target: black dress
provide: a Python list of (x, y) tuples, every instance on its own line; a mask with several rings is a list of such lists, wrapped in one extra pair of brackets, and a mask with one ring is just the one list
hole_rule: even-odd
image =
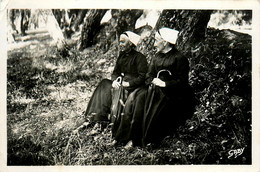
[(129, 95), (125, 104), (125, 109), (124, 107), (123, 112), (120, 119), (120, 122), (116, 131), (113, 131), (113, 134), (114, 138), (118, 143), (125, 144), (129, 141), (132, 140), (134, 146), (142, 146), (142, 126), (144, 113), (145, 97), (147, 90), (145, 86), (139, 88), (134, 91)]
[[(143, 144), (150, 143), (155, 143), (161, 141), (165, 136), (173, 134), (177, 127), (183, 124), (186, 120), (192, 116), (194, 109), (194, 97), (193, 92), (191, 88), (188, 83), (189, 65), (188, 59), (185, 57), (173, 47), (167, 54), (161, 53), (156, 54), (152, 60), (148, 70), (146, 82), (147, 85), (150, 85), (147, 91), (146, 95), (144, 115), (143, 119), (142, 130), (143, 131), (142, 140)], [(157, 77), (166, 82), (166, 87), (159, 87), (151, 84), (152, 80)]]
[(130, 87), (125, 88), (129, 94), (134, 90), (144, 84), (145, 80), (145, 76), (147, 72), (147, 61), (144, 55), (138, 52), (133, 49), (129, 50), (131, 51), (125, 52), (121, 52), (118, 58), (111, 77), (112, 80), (107, 79), (103, 79), (95, 90), (88, 104), (88, 106), (85, 112), (85, 116), (87, 121), (109, 121), (108, 115), (109, 115), (111, 111), (112, 97), (112, 81), (118, 77), (124, 74), (123, 80), (130, 83)]
[[(164, 137), (173, 133), (176, 128), (184, 123), (184, 121), (192, 116), (194, 107), (194, 99), (193, 92), (188, 83), (189, 63), (187, 59), (174, 48), (166, 54), (161, 53), (157, 54), (152, 60), (147, 73), (146, 86), (135, 90), (127, 99), (119, 127), (115, 134), (115, 140), (120, 143), (126, 143), (132, 139), (134, 146), (142, 146), (147, 143), (155, 143), (161, 141)], [(162, 88), (151, 84), (152, 80), (157, 77), (159, 71), (160, 73), (159, 78), (166, 82), (166, 87)]]

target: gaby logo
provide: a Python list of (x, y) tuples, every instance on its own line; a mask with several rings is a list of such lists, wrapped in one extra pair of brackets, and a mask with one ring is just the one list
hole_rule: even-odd
[(238, 149), (231, 150), (227, 153), (229, 154), (228, 158), (232, 158), (230, 157), (234, 156), (234, 158), (236, 158), (241, 155), (242, 155), (243, 152), (245, 148), (242, 148)]

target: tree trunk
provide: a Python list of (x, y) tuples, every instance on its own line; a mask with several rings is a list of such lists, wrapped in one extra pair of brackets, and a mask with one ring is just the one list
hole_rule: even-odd
[(189, 54), (192, 48), (193, 48), (205, 38), (207, 27), (207, 25), (210, 19), (210, 16), (212, 12), (211, 10), (165, 10), (162, 12), (162, 16), (160, 20), (160, 27), (164, 27), (163, 26), (175, 29), (179, 31), (179, 36), (177, 40), (177, 48), (185, 54)]
[(81, 36), (79, 45), (78, 49), (82, 50), (93, 45), (94, 44), (93, 39), (96, 34), (97, 34), (100, 29), (100, 22), (102, 19), (102, 18), (107, 10), (102, 10), (92, 9), (88, 11), (84, 20), (84, 24), (81, 32)]
[[(103, 26), (104, 28), (105, 29), (101, 30), (100, 37), (105, 37), (105, 39), (101, 41), (101, 42), (100, 46), (103, 47), (104, 51), (107, 51), (115, 40), (118, 42), (116, 44), (118, 45), (119, 40), (119, 35), (126, 31), (134, 31), (135, 29), (135, 24), (138, 18), (143, 14), (143, 10), (122, 10), (112, 9), (111, 12), (112, 17), (109, 22), (105, 25)], [(104, 35), (106, 36), (101, 36)]]
[(64, 35), (67, 39), (70, 39), (75, 32), (79, 31), (79, 26), (83, 23), (85, 15), (89, 11), (85, 9), (81, 9), (65, 10), (53, 9), (52, 11)]
[(112, 16), (115, 21), (114, 25), (115, 25), (116, 30), (118, 34), (119, 35), (123, 33), (125, 31), (134, 31), (135, 27), (136, 20), (143, 14), (143, 10), (131, 10), (127, 9), (129, 10), (112, 10), (111, 12)]
[(29, 25), (30, 11), (31, 10), (26, 9), (22, 9), (21, 11), (20, 9), (21, 15), (20, 28), (20, 32), (22, 36), (26, 35), (25, 31), (28, 30)]
[(63, 28), (64, 24), (62, 23), (63, 19), (61, 18), (63, 18), (62, 11), (59, 9), (52, 9), (52, 12), (54, 16), (55, 17), (58, 24), (61, 29)]
[[(160, 14), (154, 27), (153, 29), (152, 26), (148, 25), (143, 26), (142, 29), (142, 30), (146, 30), (151, 31), (148, 35), (143, 36), (141, 39), (142, 39), (137, 46), (138, 51), (145, 55), (149, 63), (152, 57), (155, 53), (154, 45), (155, 39), (155, 34), (157, 30), (158, 32), (160, 25), (160, 21), (162, 17), (162, 13), (160, 13)], [(139, 31), (139, 33), (141, 32), (143, 31)]]
[(9, 20), (8, 20), (13, 31), (16, 31), (14, 32), (18, 33), (18, 31), (15, 25), (16, 11), (16, 9), (10, 9), (9, 11), (8, 9)]
[[(61, 10), (53, 10), (54, 15), (59, 25), (62, 30), (63, 34), (66, 38), (73, 38), (73, 41), (75, 38), (78, 40), (77, 49), (82, 50), (93, 45), (99, 41), (100, 33), (101, 29), (100, 22), (107, 10), (94, 9), (86, 10), (80, 10), (77, 9), (73, 10), (68, 10), (69, 23), (65, 24)], [(109, 27), (109, 31), (102, 31), (106, 32), (105, 36), (108, 40), (102, 42), (112, 42), (115, 37), (119, 38), (119, 35), (125, 31), (129, 30), (130, 31), (134, 31), (135, 27), (136, 20), (143, 14), (143, 10), (112, 10), (111, 15), (112, 13), (112, 18), (109, 24), (112, 27)], [(82, 33), (78, 39), (77, 32)], [(83, 22), (83, 27), (78, 27), (82, 24)], [(110, 48), (106, 46), (106, 49)]]
[(74, 32), (79, 30), (79, 25), (83, 23), (85, 15), (87, 14), (88, 10), (79, 10), (77, 14), (77, 16), (75, 13), (71, 15), (72, 20), (70, 26), (70, 27), (72, 30)]
[(24, 19), (25, 13), (24, 15), (24, 10), (21, 10), (21, 16), (20, 27), (21, 35), (25, 35), (25, 30), (24, 23)]
[(50, 34), (50, 35), (56, 43), (58, 48), (59, 49), (63, 49), (65, 43), (65, 39), (61, 29), (56, 18), (54, 17), (53, 12), (54, 11), (49, 10), (45, 10), (45, 12), (48, 16), (47, 21), (47, 29)]

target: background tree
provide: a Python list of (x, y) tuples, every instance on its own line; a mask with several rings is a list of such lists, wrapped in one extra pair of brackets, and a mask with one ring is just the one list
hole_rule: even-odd
[(52, 11), (58, 23), (60, 28), (62, 31), (65, 38), (70, 39), (73, 37), (72, 43), (71, 41), (67, 40), (67, 43), (71, 43), (74, 45), (77, 44), (77, 49), (82, 50), (94, 44), (94, 38), (100, 30), (100, 22), (102, 18), (107, 10), (105, 9), (100, 10), (98, 9), (92, 9), (90, 10), (86, 9), (82, 9), (64, 10), (54, 9)]
[(12, 9), (8, 10), (8, 12), (9, 20), (8, 20), (10, 27), (11, 25), (12, 30), (16, 32), (17, 34), (18, 32), (18, 31), (15, 24), (16, 15), (17, 11), (20, 11), (15, 9)]
[(135, 24), (138, 18), (143, 14), (143, 10), (139, 10), (121, 9), (112, 9), (111, 12), (111, 18), (107, 23), (103, 24), (103, 29), (101, 29), (101, 32), (99, 36), (102, 40), (99, 40), (101, 47), (104, 47), (105, 52), (108, 50), (115, 40), (117, 42), (115, 42), (118, 46), (119, 36), (119, 35), (123, 33), (125, 31), (135, 31)]
[(107, 10), (104, 10), (92, 9), (88, 11), (85, 17), (83, 27), (81, 33), (81, 35), (78, 49), (82, 50), (88, 47), (93, 45), (94, 42), (93, 41), (94, 36), (100, 31), (100, 22), (102, 19)]
[(143, 10), (132, 10), (128, 9), (126, 10), (112, 10), (111, 13), (113, 19), (115, 20), (114, 25), (118, 34), (119, 35), (123, 33), (125, 31), (134, 31), (135, 27), (135, 24), (138, 18), (143, 14)]
[(60, 27), (63, 32), (64, 36), (68, 39), (69, 39), (73, 36), (72, 35), (79, 31), (80, 25), (82, 25), (86, 14), (88, 11), (88, 9), (61, 9), (63, 10), (57, 9), (53, 9), (52, 11)]
[[(110, 44), (117, 39), (120, 34), (127, 30), (134, 31), (136, 22), (139, 17), (143, 14), (143, 10), (128, 10), (130, 9), (122, 10), (121, 9), (117, 10), (113, 9), (111, 12), (112, 17), (108, 23), (104, 25), (100, 25), (100, 22), (107, 11), (107, 9), (97, 9), (87, 10), (67, 10), (69, 20), (66, 20), (66, 14), (65, 16), (66, 11), (58, 12), (54, 11), (54, 15), (59, 22), (59, 24), (64, 34), (68, 38), (70, 38), (78, 33), (81, 35), (76, 38), (78, 43), (77, 48), (81, 50), (100, 42), (100, 37), (102, 37), (102, 33), (106, 38), (103, 39), (103, 43), (100, 44)], [(103, 27), (106, 30), (102, 30)], [(106, 46), (106, 49), (110, 48)], [(60, 19), (65, 18), (62, 20)]]
[(207, 29), (207, 25), (210, 19), (210, 18), (212, 11), (210, 10), (163, 10), (160, 20), (159, 27), (163, 26), (175, 29), (179, 31), (179, 35), (176, 45), (177, 43), (177, 48), (183, 52), (185, 54), (190, 54), (191, 49), (196, 45), (205, 39)]
[[(17, 33), (21, 34), (22, 36), (26, 35), (26, 30), (30, 29), (29, 28), (29, 23), (31, 15), (31, 10), (29, 9), (10, 9), (8, 12), (9, 17), (8, 18), (11, 25), (12, 30), (16, 32)], [(20, 21), (17, 21), (18, 20)]]
[(26, 35), (25, 31), (28, 30), (29, 24), (29, 20), (31, 12), (29, 9), (22, 9), (21, 11), (20, 9), (21, 19), (20, 28), (20, 32), (22, 35)]

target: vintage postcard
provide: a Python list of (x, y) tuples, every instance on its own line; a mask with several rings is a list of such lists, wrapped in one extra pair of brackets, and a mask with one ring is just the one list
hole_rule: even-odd
[(0, 39), (1, 51), (1, 81), (0, 168), (2, 172), (23, 171), (123, 171), (175, 171), (260, 171), (259, 159), (260, 151), (259, 103), (260, 73), (259, 47), (260, 43), (260, 2), (256, 0), (210, 1), (196, 0), (175, 1), (163, 0), (128, 1), (118, 0), (89, 1), (77, 0), (36, 2), (31, 0), (20, 1), (16, 0), (1, 0), (0, 5), (1, 11), (0, 15), (1, 33)]

